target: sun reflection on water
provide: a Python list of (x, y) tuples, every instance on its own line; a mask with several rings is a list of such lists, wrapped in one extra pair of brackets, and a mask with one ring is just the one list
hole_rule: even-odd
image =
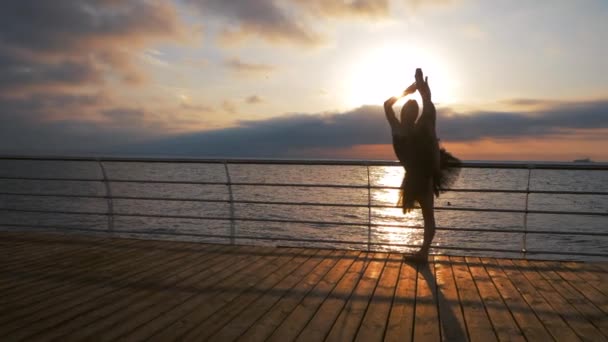
[[(394, 208), (374, 208), (372, 222), (375, 224), (387, 224), (394, 225), (396, 224), (408, 227), (422, 227), (422, 216), (420, 210), (414, 210), (404, 214), (401, 208), (396, 207), (399, 197), (400, 190), (396, 189), (377, 189), (372, 192), (372, 204), (377, 205), (381, 205), (394, 206)], [(422, 243), (423, 235), (421, 229), (411, 228), (377, 226), (374, 231), (375, 241), (384, 243), (397, 244), (418, 245)], [(403, 168), (399, 167), (380, 167), (372, 169), (372, 184), (376, 186), (399, 187), (402, 183), (404, 172)], [(391, 250), (400, 251), (411, 251), (411, 248), (392, 247)]]

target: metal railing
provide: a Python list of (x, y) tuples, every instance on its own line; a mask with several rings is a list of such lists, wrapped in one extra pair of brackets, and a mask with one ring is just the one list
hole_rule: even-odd
[[(400, 187), (371, 185), (370, 167), (387, 166), (401, 166), (397, 161), (282, 160), (238, 159), (156, 158), (90, 157), (0, 156), (0, 161), (97, 162), (102, 178), (90, 177), (77, 178), (67, 177), (34, 177), (15, 175), (0, 175), (0, 180), (59, 182), (83, 182), (102, 183), (105, 189), (105, 195), (94, 195), (8, 191), (0, 190), (0, 195), (7, 196), (46, 197), (88, 199), (105, 199), (107, 204), (106, 212), (77, 211), (48, 209), (30, 209), (1, 207), (0, 212), (34, 213), (77, 215), (101, 215), (107, 217), (107, 229), (96, 229), (88, 227), (74, 227), (40, 224), (35, 226), (19, 223), (0, 223), (3, 227), (44, 228), (96, 232), (114, 232), (114, 218), (119, 217), (131, 217), (229, 221), (230, 227), (227, 234), (217, 234), (128, 230), (119, 230), (124, 234), (181, 236), (203, 238), (227, 239), (233, 244), (240, 240), (256, 240), (329, 244), (335, 246), (345, 245), (366, 247), (369, 251), (374, 247), (419, 247), (411, 244), (372, 241), (372, 228), (378, 227), (422, 229), (424, 227), (391, 223), (374, 223), (372, 219), (372, 209), (396, 208), (394, 205), (372, 204), (372, 190), (396, 190)], [(525, 257), (530, 254), (558, 255), (608, 258), (608, 253), (553, 250), (529, 250), (528, 235), (536, 234), (599, 237), (608, 237), (606, 231), (564, 231), (528, 229), (528, 214), (577, 215), (608, 217), (608, 212), (587, 211), (529, 210), (529, 195), (534, 194), (584, 195), (607, 196), (607, 191), (579, 191), (533, 190), (529, 187), (533, 170), (585, 170), (608, 171), (608, 163), (541, 163), (465, 162), (458, 165), (463, 168), (519, 169), (527, 170), (527, 185), (525, 190), (509, 189), (443, 189), (455, 192), (525, 194), (525, 205), (524, 209), (508, 208), (478, 208), (443, 206), (436, 206), (435, 210), (523, 214), (523, 229), (506, 229), (438, 226), (437, 231), (444, 231), (522, 234), (521, 249), (460, 246), (433, 246), (433, 250), (456, 250), (482, 252), (517, 253)], [(331, 184), (244, 182), (232, 182), (229, 166), (244, 164), (267, 165), (333, 166), (357, 166), (366, 168), (367, 184)], [(110, 162), (131, 163), (174, 163), (215, 164), (223, 167), (226, 181), (151, 180), (115, 178), (109, 177), (104, 163)], [(234, 191), (235, 186), (358, 189), (367, 191), (367, 204), (322, 202), (235, 200)], [(356, 227), (367, 227), (367, 241), (333, 239), (311, 239), (294, 236), (263, 236), (238, 234), (235, 222), (256, 222)], [(368, 221), (342, 221), (260, 218), (239, 216), (234, 204), (253, 205), (301, 206), (357, 208), (367, 208)], [(115, 212), (114, 200), (130, 200), (184, 202), (224, 203), (229, 205), (229, 216), (179, 215), (128, 213)], [(121, 196), (112, 194), (112, 184), (120, 183), (180, 185), (205, 185), (226, 186), (228, 199), (208, 199), (188, 197)]]

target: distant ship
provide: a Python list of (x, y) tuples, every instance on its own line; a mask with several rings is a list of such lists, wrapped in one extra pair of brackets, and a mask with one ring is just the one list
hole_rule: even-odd
[(593, 161), (589, 158), (585, 158), (583, 159), (579, 159), (573, 160), (573, 162), (578, 163), (592, 163)]

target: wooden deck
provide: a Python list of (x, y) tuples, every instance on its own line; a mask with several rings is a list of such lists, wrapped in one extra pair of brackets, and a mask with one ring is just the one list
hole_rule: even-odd
[(434, 341), (443, 340), (600, 341), (608, 339), (608, 267), (605, 263), (551, 262), (469, 257), (436, 256), (425, 266), (404, 263), (400, 255), (359, 251), (234, 246), (29, 233), (0, 232), (0, 294), (0, 341), (95, 340), (156, 341), (174, 340), (251, 341), (352, 341)]

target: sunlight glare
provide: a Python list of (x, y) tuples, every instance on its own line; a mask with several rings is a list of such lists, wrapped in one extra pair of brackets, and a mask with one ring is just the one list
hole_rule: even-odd
[[(346, 82), (348, 91), (345, 100), (349, 106), (374, 105), (379, 105), (392, 96), (400, 95), (406, 87), (414, 81), (415, 68), (422, 68), (425, 74), (429, 79), (434, 103), (447, 103), (455, 101), (455, 83), (441, 58), (427, 51), (417, 50), (402, 44), (386, 45), (370, 50), (352, 63)], [(420, 100), (417, 93), (407, 97)]]

